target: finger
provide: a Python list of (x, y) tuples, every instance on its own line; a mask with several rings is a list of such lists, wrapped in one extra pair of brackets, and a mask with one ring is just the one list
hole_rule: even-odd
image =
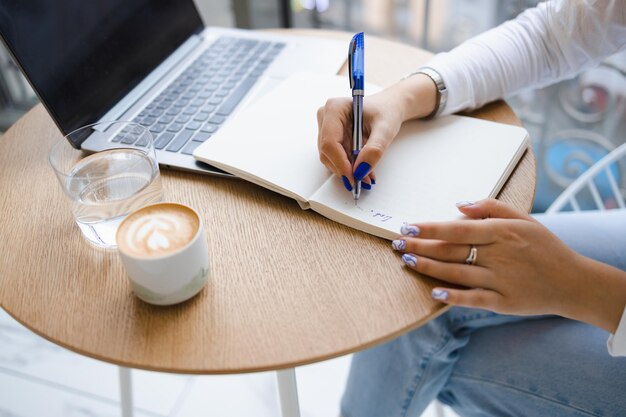
[(369, 175), (370, 179), (371, 179), (371, 183), (375, 185), (376, 183), (376, 175), (374, 171), (371, 171)]
[(506, 204), (496, 199), (486, 199), (475, 202), (470, 202), (466, 201), (457, 203), (458, 209), (464, 214), (472, 218), (496, 218), (519, 219), (530, 219), (529, 215)]
[(441, 261), (463, 263), (469, 254), (470, 246), (466, 245), (454, 244), (445, 241), (411, 238), (406, 238), (402, 239), (397, 239), (392, 242), (392, 248), (399, 251), (415, 254), (420, 257), (425, 257)]
[(425, 257), (419, 257), (414, 254), (406, 253), (401, 257), (406, 266), (418, 272), (428, 276), (442, 280), (446, 282), (463, 286), (470, 287), (489, 288), (489, 281), (486, 269), (479, 266), (474, 266), (456, 263), (443, 262)]
[(401, 234), (405, 235), (418, 236), (423, 239), (433, 239), (446, 241), (451, 243), (475, 245), (493, 243), (496, 239), (493, 222), (490, 220), (456, 220), (458, 221), (439, 222), (416, 224), (404, 224), (401, 229)]
[(359, 181), (371, 172), (373, 168), (377, 165), (393, 138), (393, 132), (382, 124), (378, 124), (373, 126), (365, 144), (359, 153), (354, 165), (354, 178)]
[(334, 174), (340, 176), (339, 173), (339, 172), (331, 161), (324, 155), (320, 155), (320, 162), (325, 166)]
[(433, 299), (448, 304), (458, 306), (478, 308), (494, 311), (499, 310), (502, 299), (502, 295), (494, 291), (481, 289), (480, 288), (465, 290), (437, 287), (432, 290), (431, 295)]
[(343, 143), (346, 136), (346, 106), (351, 109), (351, 101), (347, 99), (330, 99), (327, 103), (324, 108), (318, 111), (318, 147), (321, 159), (322, 155), (329, 160), (336, 169), (336, 174), (345, 177), (353, 185), (352, 167), (345, 149)]

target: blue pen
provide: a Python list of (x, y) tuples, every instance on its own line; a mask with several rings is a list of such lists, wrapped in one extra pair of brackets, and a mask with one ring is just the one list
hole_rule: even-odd
[[(353, 103), (353, 117), (352, 142), (351, 163), (353, 167), (355, 162), (362, 147), (363, 106), (364, 86), (364, 36), (363, 32), (356, 33), (350, 42), (348, 62), (349, 66), (350, 87), (352, 91)], [(361, 187), (361, 181), (357, 180), (353, 189), (353, 196), (356, 205), (360, 195)]]

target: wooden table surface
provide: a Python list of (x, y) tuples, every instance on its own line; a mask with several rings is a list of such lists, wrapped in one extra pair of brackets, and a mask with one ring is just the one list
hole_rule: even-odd
[[(443, 311), (444, 306), (431, 300), (430, 291), (436, 282), (404, 268), (398, 254), (391, 250), (389, 242), (337, 224), (311, 211), (302, 211), (294, 201), (241, 180), (162, 170), (165, 199), (194, 206), (204, 218), (213, 273), (206, 288), (194, 299), (174, 307), (153, 307), (134, 297), (116, 252), (99, 250), (87, 244), (73, 220), (69, 205), (47, 161), (47, 150), (62, 136), (40, 104), (21, 119), (0, 140), (0, 305), (22, 324), (49, 340), (84, 355), (125, 366), (171, 372), (194, 373), (233, 373), (285, 368), (326, 359), (370, 347), (417, 327)], [(425, 62), (431, 54), (413, 47), (368, 36), (367, 80), (385, 87)], [(527, 152), (498, 198), (527, 211), (531, 207), (535, 184), (535, 161), (532, 152)], [(507, 104), (498, 101), (472, 114), (477, 117), (517, 125), (521, 124)], [(350, 34), (336, 32), (296, 31), (302, 35), (332, 37), (348, 42)], [(360, 263), (347, 262), (358, 252)]]

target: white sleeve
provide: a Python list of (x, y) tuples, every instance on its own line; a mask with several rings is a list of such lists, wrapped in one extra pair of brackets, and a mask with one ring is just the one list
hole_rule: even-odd
[[(536, 8), (527, 10), (516, 18), (465, 42), (450, 52), (438, 54), (425, 65), (439, 72), (448, 90), (448, 102), (442, 114), (449, 114), (465, 109), (475, 108), (494, 100), (528, 87), (539, 87), (572, 77), (581, 71), (598, 63), (604, 58), (626, 47), (626, 2), (619, 0), (578, 1), (557, 0), (539, 4)], [(612, 4), (609, 11), (606, 3)]]
[(608, 352), (613, 356), (626, 356), (626, 306), (617, 329), (615, 333), (610, 336), (607, 342)]

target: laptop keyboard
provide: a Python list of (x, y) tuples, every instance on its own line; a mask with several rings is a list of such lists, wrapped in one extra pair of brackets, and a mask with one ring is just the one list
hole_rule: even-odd
[[(142, 111), (133, 121), (149, 128), (154, 137), (155, 149), (191, 155), (195, 149), (217, 131), (284, 47), (285, 43), (226, 37), (220, 37)], [(133, 135), (118, 135), (111, 140), (115, 142), (133, 143)]]

